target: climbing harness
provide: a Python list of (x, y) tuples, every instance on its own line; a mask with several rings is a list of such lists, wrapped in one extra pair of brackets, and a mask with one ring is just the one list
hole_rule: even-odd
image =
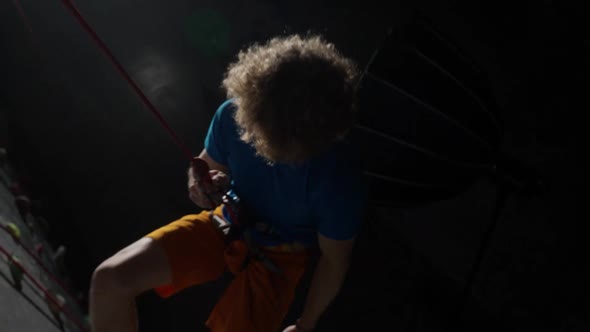
[[(222, 211), (226, 212), (227, 218), (223, 218), (210, 211), (210, 220), (223, 232), (226, 245), (238, 240), (243, 240), (246, 244), (248, 249), (248, 253), (241, 267), (242, 270), (245, 269), (251, 259), (259, 260), (269, 271), (277, 274), (282, 275), (282, 270), (275, 265), (262, 251), (260, 247), (252, 241), (252, 230), (255, 229), (267, 236), (274, 238), (278, 238), (278, 232), (270, 225), (259, 222), (255, 222), (248, 215), (240, 204), (240, 199), (231, 188), (221, 196), (221, 200), (216, 201), (215, 197), (219, 197), (216, 193), (210, 192), (204, 192), (210, 202), (214, 206), (222, 205)], [(207, 162), (195, 156), (192, 163), (192, 170), (196, 181), (203, 183), (205, 188), (212, 188), (212, 180), (209, 174), (209, 168)]]

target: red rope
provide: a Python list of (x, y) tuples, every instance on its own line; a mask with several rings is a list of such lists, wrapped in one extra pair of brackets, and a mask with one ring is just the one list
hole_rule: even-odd
[[(53, 281), (57, 283), (64, 292), (68, 296), (76, 301), (77, 301), (77, 298), (73, 296), (71, 292), (68, 287), (67, 287), (55, 276), (46, 268), (42, 261), (41, 262), (34, 253), (24, 245), (20, 239), (12, 237), (20, 246), (20, 247), (24, 249), (27, 254), (35, 260), (35, 261), (41, 268), (50, 278)], [(10, 235), (12, 235), (6, 226), (0, 224), (0, 228)], [(78, 302), (78, 305), (82, 308), (82, 304)]]
[[(87, 31), (92, 39), (113, 65), (117, 71), (128, 83), (147, 107), (157, 119), (162, 126), (170, 135), (174, 141), (181, 149), (187, 159), (191, 161), (193, 157), (190, 150), (182, 140), (177, 135), (162, 115), (133, 80), (121, 64), (91, 26), (87, 22), (75, 6), (70, 0), (61, 0), (64, 6), (76, 19), (83, 29)], [(51, 301), (59, 307), (60, 305), (50, 292), (44, 288), (22, 265), (12, 259), (9, 253), (0, 245), (0, 251), (13, 263), (23, 270), (23, 272), (44, 294)], [(54, 281), (55, 281), (70, 298), (75, 299), (68, 291), (66, 287), (54, 276), (48, 270), (36, 256), (17, 239), (17, 241), (22, 247), (50, 277)], [(18, 0), (13, 0), (13, 3), (16, 8), (18, 13), (32, 37), (32, 28)], [(69, 313), (62, 309), (62, 311), (67, 318), (74, 323), (83, 331), (89, 331), (79, 321), (69, 315)], [(0, 227), (8, 233), (8, 230), (4, 226)]]
[(83, 29), (87, 31), (92, 39), (115, 67), (121, 76), (128, 82), (139, 97), (167, 131), (176, 143), (181, 148), (187, 159), (192, 160), (192, 154), (190, 150), (176, 134), (158, 110), (149, 100), (133, 80), (103, 41), (101, 39), (95, 31), (87, 22), (70, 0), (62, 0), (63, 4), (77, 20)]
[[(85, 31), (86, 30), (92, 39), (114, 66), (118, 72), (129, 84), (141, 100), (157, 119), (162, 126), (170, 135), (174, 141), (181, 149), (187, 159), (192, 161), (192, 154), (190, 150), (182, 140), (177, 135), (155, 106), (151, 103), (147, 97), (132, 79), (128, 73), (91, 26), (86, 21), (72, 2), (68, 0), (62, 0), (63, 4), (66, 8), (76, 19)], [(27, 17), (18, 0), (13, 0), (13, 3), (21, 19), (27, 28), (32, 38), (33, 37), (32, 28)]]
[(5, 248), (0, 245), (0, 250), (7, 258), (10, 261), (22, 270), (25, 276), (27, 276), (32, 282), (44, 295), (48, 299), (59, 308), (60, 308), (65, 317), (75, 324), (81, 331), (90, 332), (84, 324), (83, 324), (69, 313), (48, 290), (29, 273), (19, 262), (15, 261)]

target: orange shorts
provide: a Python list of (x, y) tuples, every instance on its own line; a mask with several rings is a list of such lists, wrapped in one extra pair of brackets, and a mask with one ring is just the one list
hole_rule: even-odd
[(263, 248), (263, 253), (282, 271), (281, 275), (270, 271), (259, 261), (251, 259), (245, 269), (240, 270), (248, 252), (244, 241), (235, 241), (226, 247), (223, 234), (210, 219), (210, 212), (221, 216), (220, 206), (214, 212), (204, 211), (199, 214), (186, 216), (152, 232), (146, 236), (157, 241), (164, 249), (168, 257), (172, 274), (172, 284), (159, 286), (154, 290), (162, 297), (168, 297), (185, 288), (220, 278), (227, 269), (236, 275), (208, 317), (206, 324), (213, 332), (274, 332), (278, 331), (294, 297), (295, 288), (304, 272), (311, 251), (305, 250), (292, 253), (272, 248)]

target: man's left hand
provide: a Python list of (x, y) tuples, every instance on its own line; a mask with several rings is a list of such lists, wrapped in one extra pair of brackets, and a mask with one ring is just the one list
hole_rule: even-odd
[(283, 332), (307, 332), (309, 331), (302, 330), (296, 327), (298, 326), (295, 325), (291, 325), (284, 329)]
[(284, 329), (283, 332), (312, 332), (313, 329), (309, 329), (302, 327), (298, 327), (298, 325), (291, 325)]

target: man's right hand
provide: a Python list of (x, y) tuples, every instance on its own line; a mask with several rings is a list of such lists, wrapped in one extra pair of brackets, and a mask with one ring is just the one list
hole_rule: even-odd
[(212, 205), (207, 195), (217, 204), (220, 202), (223, 195), (229, 189), (230, 181), (228, 176), (223, 172), (216, 170), (210, 170), (209, 174), (212, 179), (213, 186), (208, 185), (205, 181), (196, 181), (191, 168), (188, 171), (188, 181), (189, 197), (193, 203), (202, 208), (207, 209), (212, 209), (216, 206)]

